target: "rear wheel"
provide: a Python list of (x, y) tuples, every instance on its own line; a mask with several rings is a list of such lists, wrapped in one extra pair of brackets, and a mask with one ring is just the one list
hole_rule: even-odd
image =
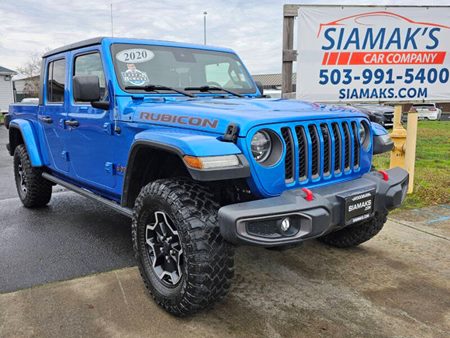
[(387, 219), (387, 213), (376, 213), (372, 219), (353, 225), (347, 227), (341, 230), (339, 230), (318, 238), (318, 240), (326, 244), (336, 247), (343, 248), (347, 248), (357, 246), (369, 240), (379, 233), (382, 229)]
[(14, 172), (16, 185), (19, 196), (24, 206), (28, 208), (36, 208), (46, 206), (51, 199), (52, 189), (52, 183), (42, 177), (42, 169), (37, 167), (32, 167), (25, 145), (21, 144), (15, 148), (14, 157)]
[(174, 315), (183, 316), (191, 314), (208, 307), (223, 298), (229, 290), (234, 272), (234, 248), (221, 237), (217, 222), (217, 211), (219, 207), (213, 200), (211, 195), (207, 189), (191, 181), (183, 179), (175, 180), (160, 180), (150, 183), (142, 189), (136, 201), (133, 216), (132, 234), (135, 253), (141, 275), (148, 290), (158, 304)]

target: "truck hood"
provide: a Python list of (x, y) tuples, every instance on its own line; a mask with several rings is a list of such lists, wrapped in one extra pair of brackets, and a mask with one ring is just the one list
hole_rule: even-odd
[(159, 125), (193, 129), (220, 134), (224, 134), (229, 124), (233, 123), (239, 126), (239, 136), (245, 136), (252, 127), (276, 123), (310, 120), (314, 121), (328, 119), (356, 117), (366, 117), (355, 108), (320, 104), (294, 100), (276, 99), (223, 99), (207, 98), (185, 99), (151, 99), (150, 102), (147, 98), (143, 100), (131, 100), (122, 110), (122, 119), (139, 123), (149, 123)]

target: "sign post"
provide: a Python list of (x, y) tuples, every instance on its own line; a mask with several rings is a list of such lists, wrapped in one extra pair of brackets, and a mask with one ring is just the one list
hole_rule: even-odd
[(408, 113), (407, 130), (405, 162), (406, 168), (409, 174), (409, 181), (408, 194), (413, 193), (414, 179), (415, 168), (416, 146), (417, 135), (418, 115), (417, 111), (412, 111)]
[(407, 135), (407, 131), (403, 127), (401, 122), (402, 116), (402, 105), (397, 104), (394, 108), (393, 129), (390, 135), (394, 143), (394, 147), (391, 152), (390, 163), (390, 168), (399, 167), (405, 168), (405, 146)]

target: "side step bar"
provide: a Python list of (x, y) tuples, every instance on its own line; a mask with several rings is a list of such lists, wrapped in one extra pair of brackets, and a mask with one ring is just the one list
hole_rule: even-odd
[(128, 208), (123, 207), (118, 204), (114, 202), (97, 195), (90, 191), (76, 186), (70, 183), (66, 182), (47, 173), (42, 173), (42, 177), (52, 182), (62, 186), (83, 196), (93, 200), (99, 202), (116, 211), (122, 214), (131, 218), (132, 216), (132, 210)]

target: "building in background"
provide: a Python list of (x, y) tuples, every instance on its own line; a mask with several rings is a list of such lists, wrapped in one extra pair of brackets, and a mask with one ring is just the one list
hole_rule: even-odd
[(25, 98), (37, 98), (39, 94), (39, 75), (33, 76), (29, 76), (21, 74), (17, 74), (12, 79), (13, 83), (14, 97), (14, 102), (21, 102)]
[[(254, 80), (261, 83), (264, 89), (264, 94), (273, 98), (281, 98), (281, 88), (282, 78), (280, 73), (273, 73), (271, 74), (263, 74), (253, 75)], [(296, 75), (295, 72), (292, 77), (292, 80), (294, 84), (294, 89), (295, 91)]]
[(13, 87), (12, 76), (16, 74), (16, 72), (7, 68), (0, 66), (0, 112), (7, 112), (10, 104), (14, 102)]

